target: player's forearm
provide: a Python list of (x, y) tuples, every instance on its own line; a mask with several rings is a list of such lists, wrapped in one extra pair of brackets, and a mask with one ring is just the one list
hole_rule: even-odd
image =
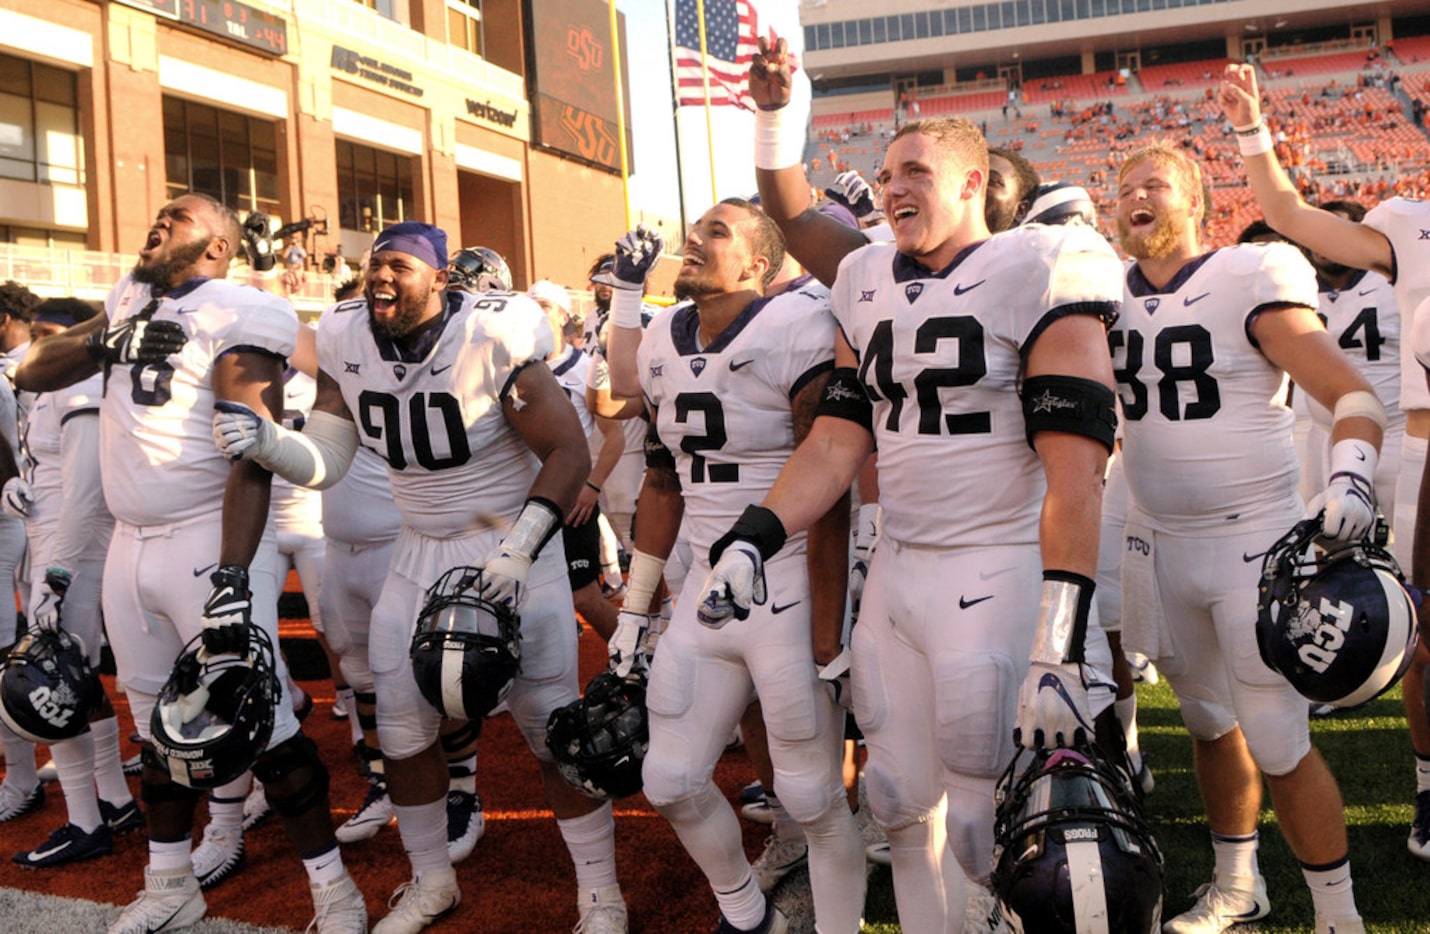
[(240, 461), (232, 464), (226, 484), (222, 512), (222, 540), (219, 561), (220, 565), (237, 565), (248, 568), (253, 560), (269, 518), (272, 473), (253, 462)]
[(1280, 164), (1273, 149), (1263, 154), (1244, 157), (1245, 170), (1248, 182), (1268, 224), (1281, 233), (1294, 239), (1300, 212), (1312, 210), (1304, 201)]
[(1047, 493), (1042, 506), (1040, 521), (1040, 544), (1044, 569), (1067, 571), (1092, 579), (1096, 577), (1106, 451), (1096, 441), (1077, 435), (1043, 433), (1037, 436), (1037, 449), (1044, 466), (1047, 482)]
[(620, 326), (612, 322), (607, 333), (606, 359), (609, 368), (611, 396), (615, 398), (638, 398), (643, 395), (639, 379), (637, 356), (643, 333), (640, 328)]
[(824, 417), (816, 419), (810, 434), (797, 448), (781, 472), (763, 504), (777, 515), (787, 534), (791, 535), (809, 528), (849, 491), (854, 479), (873, 447), (873, 437), (861, 427), (844, 419)]
[(673, 470), (647, 466), (638, 495), (636, 511), (640, 518), (636, 523), (633, 543), (636, 549), (662, 560), (667, 559), (674, 548), (683, 516), (684, 502), (679, 481)]
[(43, 392), (61, 389), (98, 372), (99, 367), (88, 351), (86, 345), (88, 334), (98, 328), (91, 326), (91, 322), (104, 320), (102, 315), (64, 332), (32, 344), (21, 364), (14, 374), (14, 384), (19, 389), (35, 392)]
[(776, 169), (756, 168), (756, 179), (763, 211), (782, 226), (786, 223), (800, 217), (810, 205), (810, 185), (804, 169), (800, 164)]
[(589, 478), (598, 487), (604, 486), (623, 455), (625, 444), (624, 432), (619, 424), (608, 419), (597, 418), (597, 426), (602, 436), (602, 445), (593, 463)]
[(810, 583), (812, 647), (816, 664), (825, 665), (838, 655), (842, 646), (844, 612), (848, 581), (850, 522), (850, 502), (847, 490), (824, 515), (814, 522), (808, 531), (806, 560)]
[(541, 467), (529, 491), (529, 497), (546, 499), (558, 505), (563, 516), (575, 506), (580, 491), (591, 472), (592, 462), (583, 436), (578, 434), (564, 443), (553, 447), (541, 457)]

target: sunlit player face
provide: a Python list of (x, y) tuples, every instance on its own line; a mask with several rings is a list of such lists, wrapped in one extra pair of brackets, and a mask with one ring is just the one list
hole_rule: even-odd
[(1120, 243), (1126, 253), (1136, 259), (1156, 260), (1171, 256), (1183, 247), (1197, 206), (1186, 190), (1181, 176), (1174, 166), (1145, 158), (1129, 169), (1119, 183), (1116, 210), (1116, 220)]
[(985, 206), (985, 219), (990, 232), (1001, 232), (1014, 226), (1022, 194), (1019, 188), (1019, 178), (1013, 164), (999, 154), (989, 154), (989, 170)]
[(693, 298), (728, 293), (747, 286), (744, 282), (754, 261), (749, 241), (742, 228), (753, 220), (746, 210), (734, 205), (718, 204), (703, 215), (687, 236), (683, 251), (683, 261), (676, 278), (675, 287), (678, 292)]
[(969, 180), (967, 167), (958, 165), (950, 153), (940, 147), (934, 137), (921, 133), (911, 133), (891, 143), (878, 179), (882, 187), (882, 206), (900, 252), (916, 258), (931, 255), (955, 236), (964, 186)]
[(445, 288), (447, 274), (445, 269), (437, 270), (410, 254), (394, 250), (385, 250), (372, 255), (367, 268), (364, 292), (368, 302), (371, 327), (375, 334), (395, 341), (405, 337), (441, 309), (432, 307), (432, 296)]
[(183, 196), (163, 206), (149, 231), (133, 271), (133, 279), (142, 283), (167, 286), (189, 277), (182, 274), (203, 259), (211, 244), (222, 229), (221, 220), (211, 204), (200, 198)]

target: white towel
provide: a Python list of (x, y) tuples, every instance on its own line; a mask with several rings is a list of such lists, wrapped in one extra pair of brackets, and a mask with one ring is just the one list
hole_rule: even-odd
[(1134, 507), (1130, 508), (1125, 530), (1125, 541), (1121, 565), (1121, 581), (1123, 593), (1123, 649), (1127, 652), (1140, 652), (1155, 663), (1173, 655), (1172, 643), (1166, 632), (1165, 618), (1156, 582), (1155, 535), (1145, 516)]

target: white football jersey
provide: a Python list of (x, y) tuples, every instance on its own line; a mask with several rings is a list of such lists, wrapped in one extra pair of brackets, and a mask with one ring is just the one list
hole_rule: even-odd
[(586, 385), (592, 358), (573, 345), (566, 345), (557, 359), (548, 361), (550, 367), (558, 382), (571, 400), (577, 412), (585, 436), (590, 439), (594, 431), (594, 420), (586, 404)]
[(64, 497), (61, 454), (62, 426), (73, 417), (97, 417), (101, 400), (102, 376), (95, 374), (79, 382), (59, 390), (37, 394), (34, 398), (22, 433), (23, 463), (25, 476), (32, 489), (36, 506), (45, 508), (32, 511), (30, 522), (44, 525), (58, 522), (60, 505)]
[[(280, 532), (296, 531), (309, 532), (321, 530), (321, 494), (316, 490), (294, 484), (275, 474), (272, 483), (270, 509)], [(291, 430), (301, 431), (316, 399), (316, 380), (290, 367), (284, 375), (284, 406), (281, 419), (283, 425)]]
[[(220, 512), (230, 463), (215, 449), (211, 434), (215, 400), (211, 378), (217, 358), (234, 351), (265, 353), (285, 361), (294, 352), (298, 320), (288, 301), (262, 290), (217, 279), (195, 279), (167, 293), (158, 303), (152, 319), (178, 321), (189, 338), (181, 352), (156, 365), (113, 364), (106, 369), (101, 414), (102, 477), (105, 496), (115, 519), (138, 526), (172, 523)], [(109, 322), (113, 325), (142, 313), (151, 301), (151, 288), (124, 276), (105, 299)]]
[(553, 336), (541, 307), (523, 294), (492, 292), (477, 296), (452, 290), (438, 337), (421, 360), (403, 360), (395, 345), (372, 334), (365, 298), (336, 305), (317, 332), (319, 367), (336, 381), (355, 422), (361, 443), (387, 461), (393, 499), (406, 525), (432, 539), (462, 536), (489, 526), (506, 526), (520, 514), (540, 464), (507, 420), (501, 407), (522, 367), (542, 364), (553, 348)]
[[(643, 418), (635, 417), (620, 420), (624, 442), (623, 454), (643, 453), (647, 424)], [(587, 387), (602, 391), (609, 391), (611, 386), (610, 380), (609, 365), (605, 357), (597, 350), (591, 357), (591, 364), (588, 370)], [(592, 437), (592, 453), (594, 458), (603, 445), (599, 433)]]
[(1430, 295), (1414, 310), (1413, 322), (1409, 339), (1405, 342), (1410, 348), (1412, 358), (1415, 364), (1413, 377), (1423, 385), (1427, 385), (1427, 373), (1430, 373)]
[[(1390, 243), (1393, 254), (1392, 279), (1398, 307), (1407, 313), (1419, 307), (1422, 301), (1430, 295), (1430, 202), (1394, 196), (1382, 202), (1367, 213), (1362, 223), (1382, 233)], [(1430, 391), (1407, 345), (1401, 344), (1401, 387), (1400, 408), (1405, 409), (1430, 409)]]
[(843, 333), (860, 359), (859, 376), (872, 403), (884, 533), (903, 543), (942, 547), (1032, 543), (1038, 541), (1038, 521), (1047, 483), (1037, 456), (1027, 441), (1019, 384), (1027, 353), (1046, 327), (1066, 314), (1088, 313), (1111, 319), (1121, 297), (1121, 265), (1105, 240), (1089, 227), (1027, 225), (970, 245), (942, 271), (930, 272), (885, 242), (862, 247), (842, 260), (831, 297)]
[(1297, 249), (1284, 243), (1234, 245), (1191, 260), (1160, 292), (1149, 284), (1134, 262), (1128, 264), (1122, 314), (1110, 335), (1124, 421), (1124, 466), (1133, 501), (1159, 530), (1178, 532), (1221, 527), (1230, 521), (1283, 514), (1296, 497), (1298, 469), (1292, 437), (1293, 413), (1276, 400), (1284, 375), (1252, 342), (1249, 325), (1258, 312), (1270, 305), (1317, 306), (1315, 273)]
[[(836, 326), (829, 310), (828, 290), (809, 278), (772, 297), (756, 299), (707, 347), (698, 346), (699, 314), (692, 304), (661, 315), (649, 324), (638, 351), (638, 369), (644, 394), (655, 411), (658, 436), (675, 458), (685, 504), (685, 521), (697, 566), (705, 567), (711, 544), (733, 524), (747, 505), (761, 502), (795, 448), (792, 399), (815, 377), (832, 369)], [(804, 553), (803, 533), (791, 537), (781, 556)]]
[[(1385, 408), (1390, 423), (1386, 430), (1387, 436), (1403, 429), (1405, 417), (1399, 406), (1401, 373), (1401, 316), (1392, 286), (1385, 277), (1372, 271), (1359, 271), (1345, 290), (1322, 289), (1319, 293), (1318, 314), (1344, 353), (1371, 384)], [(1334, 414), (1303, 392), (1298, 392), (1316, 426), (1330, 431)]]

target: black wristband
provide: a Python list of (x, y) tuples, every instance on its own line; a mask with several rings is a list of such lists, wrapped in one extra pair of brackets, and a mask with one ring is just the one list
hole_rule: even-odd
[(710, 552), (710, 563), (712, 567), (730, 544), (737, 540), (743, 540), (755, 545), (762, 559), (767, 561), (783, 547), (787, 538), (787, 532), (777, 515), (770, 509), (756, 505), (749, 505), (731, 528), (712, 545)]
[(249, 582), (249, 573), (246, 566), (232, 564), (226, 564), (221, 566), (210, 575), (211, 584), (216, 588), (231, 586), (236, 592), (248, 597), (251, 593)]

